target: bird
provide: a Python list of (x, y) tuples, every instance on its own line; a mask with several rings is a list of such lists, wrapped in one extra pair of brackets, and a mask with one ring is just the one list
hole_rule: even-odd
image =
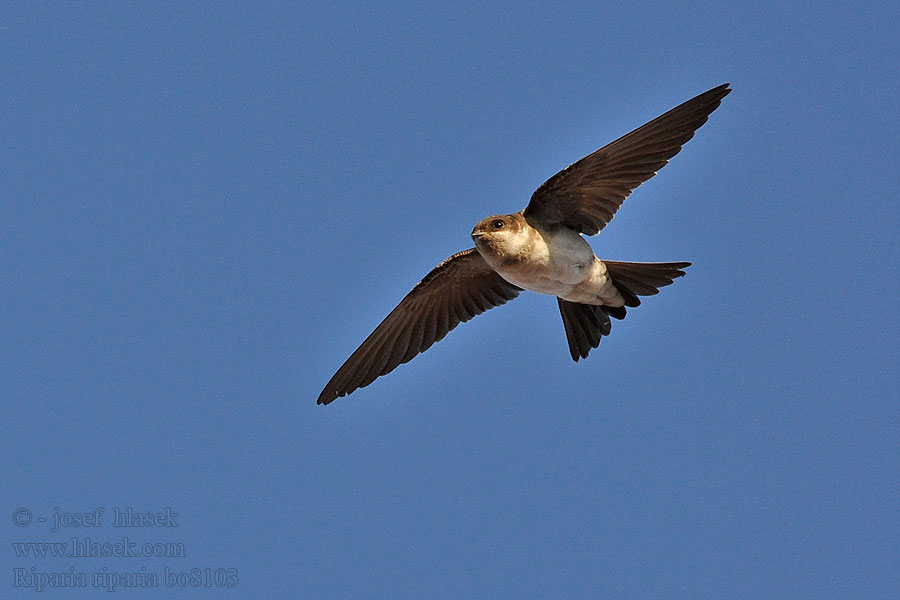
[(691, 262), (623, 262), (598, 259), (584, 237), (598, 234), (610, 221), (633, 190), (651, 178), (675, 156), (731, 90), (727, 82), (694, 97), (574, 163), (544, 182), (532, 195), (527, 206), (520, 212), (490, 216), (478, 222), (471, 233), (475, 247), (454, 254), (439, 264), (415, 286), (337, 370), (316, 400), (322, 406), (365, 386), (430, 348), (459, 324), (517, 297), (524, 290), (556, 296), (572, 360), (584, 359), (611, 330), (611, 318), (622, 320), (628, 308), (638, 307), (641, 296), (653, 295), (685, 273)]

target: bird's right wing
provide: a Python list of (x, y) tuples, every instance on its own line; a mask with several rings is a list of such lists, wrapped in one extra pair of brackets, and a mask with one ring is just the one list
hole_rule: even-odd
[(326, 404), (357, 389), (368, 385), (378, 377), (386, 374), (430, 347), (458, 325), (489, 309), (503, 304), (517, 296), (521, 289), (500, 277), (484, 260), (475, 248), (451, 256), (426, 275), (347, 360), (330, 380), (318, 398), (317, 404)]

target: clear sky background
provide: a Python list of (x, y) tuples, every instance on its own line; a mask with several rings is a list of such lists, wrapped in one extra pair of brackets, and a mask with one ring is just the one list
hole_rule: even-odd
[[(0, 598), (36, 597), (32, 589), (15, 586), (15, 572), (158, 573), (159, 589), (117, 589), (115, 598), (900, 598), (900, 405), (898, 401), (900, 121), (900, 8), (893, 2), (825, 6), (819, 3), (427, 4), (245, 3), (5, 3), (0, 10), (0, 372), (2, 439)], [(571, 362), (555, 300), (528, 293), (463, 325), (425, 354), (364, 389), (323, 408), (314, 401), (331, 374), (419, 279), (444, 258), (471, 245), (469, 231), (481, 217), (522, 209), (537, 185), (566, 165), (700, 92), (728, 81), (735, 90), (668, 167), (632, 195), (609, 227), (590, 241), (601, 258), (695, 263), (686, 276), (628, 314), (585, 362)], [(24, 558), (12, 543), (69, 542), (73, 536), (100, 542), (181, 542), (184, 557)], [(236, 569), (238, 586), (166, 588), (165, 571)], [(114, 508), (177, 512), (178, 528), (115, 529)], [(54, 513), (92, 513), (103, 506), (102, 527), (50, 529)], [(100, 589), (47, 589), (41, 597), (113, 597)]]

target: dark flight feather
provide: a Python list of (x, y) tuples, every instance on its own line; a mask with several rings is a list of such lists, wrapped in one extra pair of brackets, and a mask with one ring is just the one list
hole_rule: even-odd
[(386, 374), (430, 347), (458, 325), (491, 308), (503, 304), (517, 296), (522, 289), (503, 280), (473, 248), (451, 256), (426, 275), (347, 360), (327, 384), (318, 399), (317, 404), (326, 404), (359, 388), (367, 386), (378, 377)]
[(707, 120), (710, 114), (730, 91), (727, 84), (723, 84), (684, 103), (576, 162), (549, 179), (536, 190), (524, 212), (525, 219), (548, 226), (561, 225), (588, 235), (595, 235), (610, 222), (618, 209), (633, 190), (652, 177), (668, 162)]

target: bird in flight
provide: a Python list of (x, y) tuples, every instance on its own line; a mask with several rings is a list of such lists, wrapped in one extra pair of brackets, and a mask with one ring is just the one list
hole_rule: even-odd
[(689, 262), (651, 263), (621, 262), (598, 259), (583, 235), (593, 236), (606, 226), (632, 191), (660, 171), (705, 122), (731, 89), (725, 83), (699, 95), (572, 164), (546, 181), (534, 192), (526, 209), (517, 213), (491, 216), (478, 222), (471, 234), (476, 246), (449, 257), (424, 277), (335, 373), (318, 398), (317, 404), (327, 404), (373, 382), (427, 349), (462, 322), (517, 297), (523, 289), (556, 296), (572, 358), (577, 361), (589, 353), (611, 329), (611, 318), (624, 319), (627, 308), (640, 305), (639, 296), (652, 295), (684, 274)]

